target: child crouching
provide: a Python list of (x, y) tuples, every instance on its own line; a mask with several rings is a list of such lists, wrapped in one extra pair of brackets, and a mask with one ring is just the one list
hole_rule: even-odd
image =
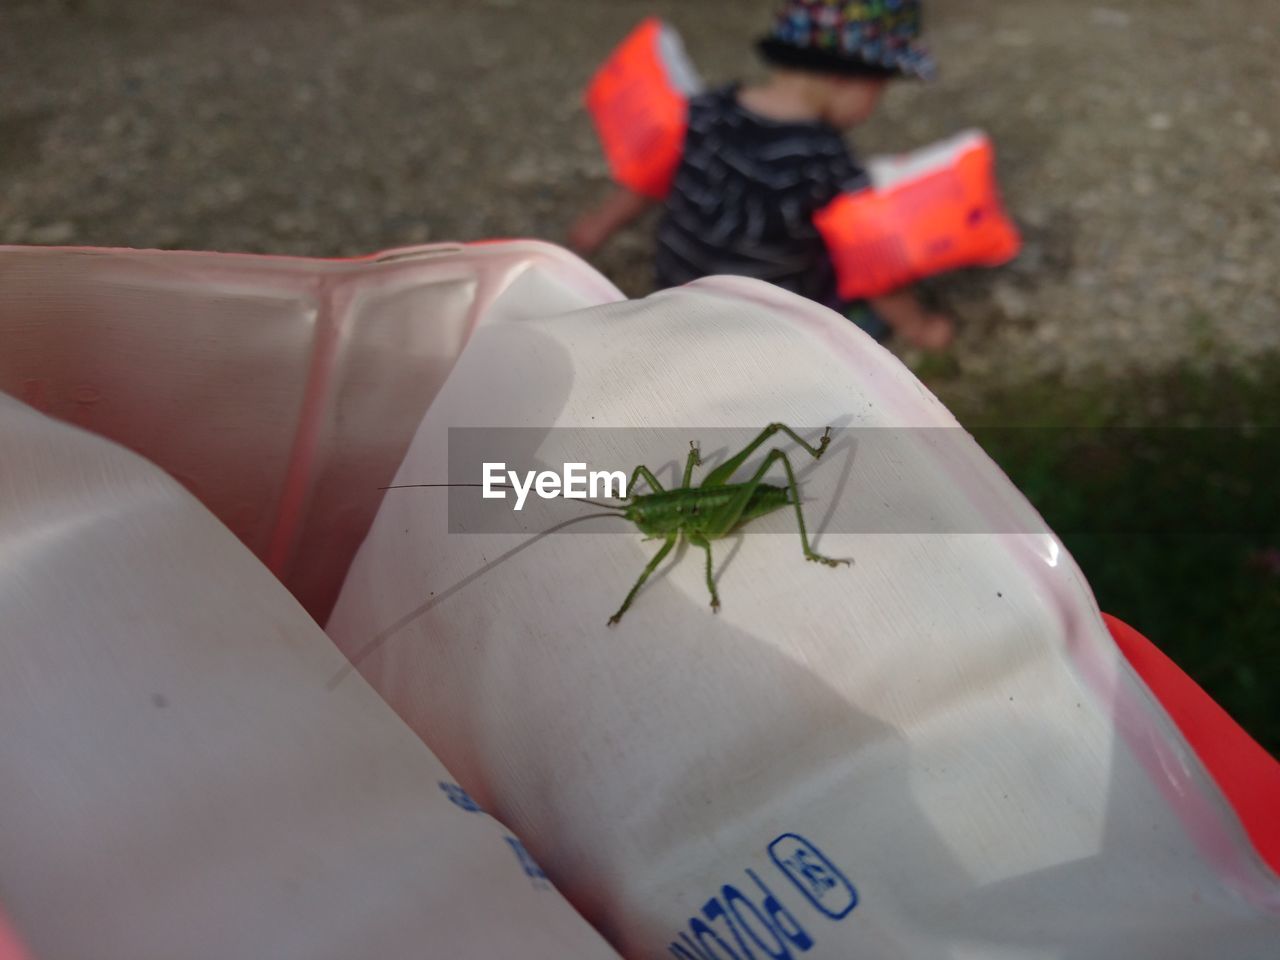
[[(655, 279), (660, 289), (714, 274), (743, 275), (765, 280), (854, 317), (872, 332), (885, 327), (912, 345), (931, 350), (945, 349), (954, 337), (954, 322), (946, 315), (926, 310), (908, 289), (863, 303), (843, 303), (837, 293), (835, 271), (812, 216), (840, 194), (868, 187), (869, 181), (841, 135), (872, 117), (890, 80), (930, 75), (933, 63), (917, 42), (920, 31), (920, 0), (866, 0), (862, 2), (788, 1), (777, 15), (772, 32), (757, 45), (771, 67), (768, 78), (758, 86), (731, 85), (691, 98), (682, 154), (656, 235)], [(656, 201), (619, 186), (596, 208), (581, 216), (569, 232), (569, 246), (586, 257)]]

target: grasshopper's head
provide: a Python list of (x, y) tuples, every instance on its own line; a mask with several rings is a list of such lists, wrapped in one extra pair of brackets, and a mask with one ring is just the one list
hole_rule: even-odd
[(643, 501), (637, 500), (627, 505), (623, 516), (647, 536), (655, 536), (659, 533), (655, 528), (655, 520), (654, 511), (648, 509)]
[(678, 532), (685, 521), (682, 511), (673, 509), (672, 505), (650, 495), (636, 498), (626, 506), (623, 516), (648, 537), (664, 537)]

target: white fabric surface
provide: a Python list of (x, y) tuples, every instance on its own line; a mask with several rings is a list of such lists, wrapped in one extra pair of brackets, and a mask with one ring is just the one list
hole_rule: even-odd
[(258, 556), (316, 619), (324, 621), (377, 505), (377, 489), (394, 474), (409, 440), (480, 316), (500, 316), (511, 301), (527, 316), (542, 310), (554, 314), (623, 297), (614, 286), (574, 256), (547, 243), (517, 241), (479, 245), (444, 244), (393, 251), (361, 260), (336, 261), (196, 252), (0, 247), (0, 389), (49, 414), (120, 442), (161, 466), (192, 492)]
[(545, 880), (526, 872), (507, 829), (486, 814), (464, 810), (440, 787), (454, 778), (358, 676), (331, 690), (328, 682), (346, 661), (305, 611), (231, 533), (174, 481), (135, 455), (0, 395), (0, 890), (4, 912), (35, 957), (50, 960), (166, 960), (411, 958), (606, 957), (617, 956)]
[[(789, 511), (758, 523), (776, 534), (717, 545), (721, 613), (709, 614), (700, 550), (667, 561), (616, 629), (604, 624), (657, 546), (634, 533), (547, 536), (449, 533), (446, 490), (398, 490), (386, 496), (326, 628), (369, 681), (485, 805), (521, 832), (559, 887), (626, 956), (1084, 960), (1280, 956), (1280, 887), (1249, 847), (1237, 821), (1182, 739), (1112, 646), (1081, 573), (1051, 534), (821, 534), (815, 547), (856, 564), (835, 571), (803, 562)], [(652, 297), (554, 316), (491, 318), (479, 325), (427, 413), (396, 480), (404, 484), (447, 479), (447, 430), (460, 427), (755, 427), (782, 420), (815, 437), (823, 426), (955, 427), (955, 421), (895, 359), (837, 315), (754, 281), (718, 278)], [(923, 447), (900, 459), (833, 450), (805, 483), (808, 518), (815, 529), (831, 496), (859, 497), (869, 512), (891, 509), (893, 490), (924, 484), (941, 518), (986, 518), (992, 530), (1030, 529), (1035, 513), (975, 445), (955, 444), (946, 459)], [(687, 449), (618, 449), (610, 468), (682, 463)]]

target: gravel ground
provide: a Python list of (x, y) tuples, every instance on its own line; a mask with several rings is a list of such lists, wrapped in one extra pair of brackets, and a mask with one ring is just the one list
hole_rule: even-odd
[[(571, 216), (606, 190), (606, 170), (580, 102), (584, 83), (605, 52), (642, 16), (656, 11), (678, 26), (703, 74), (714, 82), (758, 72), (748, 44), (766, 23), (773, 0), (415, 0), (206, 0), (200, 4), (141, 0), (1, 0), (0, 15), (0, 243), (107, 245), (350, 256), (414, 242), (520, 236), (560, 239)], [(959, 274), (931, 284), (930, 292), (961, 316), (958, 371), (975, 379), (1091, 378), (1225, 362), (1245, 368), (1280, 345), (1280, 3), (1267, 0), (1114, 0), (1112, 6), (1056, 0), (937, 0), (927, 30), (944, 72), (938, 84), (895, 88), (880, 116), (853, 137), (862, 154), (910, 149), (972, 125), (988, 129), (997, 145), (1005, 197), (1027, 240), (1025, 253), (1007, 269)], [(648, 237), (644, 223), (617, 238), (597, 264), (633, 296), (648, 289)]]

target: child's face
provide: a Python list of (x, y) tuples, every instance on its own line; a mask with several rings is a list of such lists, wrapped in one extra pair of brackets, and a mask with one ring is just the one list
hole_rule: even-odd
[(849, 77), (835, 78), (824, 119), (837, 129), (849, 129), (865, 122), (873, 115), (889, 81), (883, 78)]

